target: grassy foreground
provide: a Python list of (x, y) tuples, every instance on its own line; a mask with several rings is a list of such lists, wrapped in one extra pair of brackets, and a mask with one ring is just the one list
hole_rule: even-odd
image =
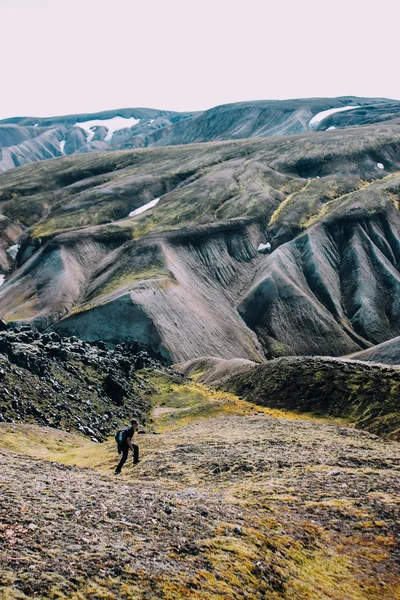
[(36, 426), (5, 424), (0, 425), (1, 487), (1, 535), (0, 582), (4, 598), (99, 599), (217, 599), (258, 598), (359, 600), (400, 598), (399, 572), (396, 556), (398, 540), (398, 491), (399, 445), (331, 421), (310, 419), (282, 411), (260, 408), (229, 394), (215, 391), (194, 383), (178, 384), (164, 376), (142, 371), (154, 409), (146, 434), (139, 437), (142, 460), (135, 469), (129, 462), (119, 478), (112, 474), (117, 459), (113, 440), (99, 445), (79, 436)]

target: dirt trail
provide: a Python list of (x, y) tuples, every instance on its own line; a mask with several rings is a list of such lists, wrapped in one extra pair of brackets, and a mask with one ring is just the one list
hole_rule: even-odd
[(129, 463), (119, 478), (111, 473), (116, 461), (114, 443), (95, 444), (78, 437), (52, 430), (45, 436), (39, 427), (26, 428), (32, 457), (17, 455), (12, 448), (20, 445), (22, 426), (0, 425), (1, 540), (0, 571), (5, 598), (32, 598), (116, 599), (126, 598), (255, 599), (264, 598), (357, 600), (378, 598), (385, 600), (400, 598), (399, 557), (399, 445), (348, 427), (257, 408), (225, 395), (207, 393), (198, 385), (189, 396), (170, 385), (165, 389), (155, 382), (154, 406), (187, 410), (157, 412), (153, 428), (163, 433), (140, 436), (142, 462), (135, 468)]

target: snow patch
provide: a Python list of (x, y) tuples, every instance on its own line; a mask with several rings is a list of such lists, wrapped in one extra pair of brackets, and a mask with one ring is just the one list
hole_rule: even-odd
[(333, 130), (337, 128), (334, 126), (330, 126), (326, 131)]
[(148, 124), (151, 125), (155, 120), (156, 119), (150, 119)]
[(0, 274), (0, 286), (2, 286), (4, 282), (5, 278), (5, 275), (4, 274)]
[(132, 217), (142, 213), (149, 209), (153, 207), (159, 202), (160, 198), (156, 198), (148, 203), (134, 210), (129, 213), (129, 217)]
[(83, 122), (78, 122), (74, 124), (75, 127), (79, 127), (87, 132), (88, 134), (87, 142), (89, 143), (94, 137), (96, 127), (105, 127), (108, 131), (104, 141), (111, 141), (113, 135), (116, 131), (127, 128), (131, 128), (139, 123), (141, 119), (135, 119), (134, 117), (126, 118), (116, 116), (116, 117), (109, 119), (99, 119)]
[(309, 125), (311, 129), (316, 129), (321, 121), (327, 117), (333, 114), (354, 109), (359, 108), (359, 106), (344, 106), (346, 107), (327, 109), (329, 110), (322, 111), (313, 116), (311, 120), (309, 121)]
[(11, 257), (14, 261), (18, 253), (20, 246), (20, 244), (15, 244), (7, 249), (7, 252)]
[(35, 128), (39, 126), (39, 123), (37, 123), (32, 126), (35, 127)]
[(60, 148), (61, 152), (64, 156), (65, 153), (64, 150), (66, 142), (67, 141), (63, 140), (60, 143)]
[(377, 167), (380, 169), (384, 169), (384, 165), (381, 163), (377, 163)]
[(263, 254), (268, 253), (271, 249), (271, 245), (268, 241), (266, 244), (260, 243), (257, 249), (258, 252)]

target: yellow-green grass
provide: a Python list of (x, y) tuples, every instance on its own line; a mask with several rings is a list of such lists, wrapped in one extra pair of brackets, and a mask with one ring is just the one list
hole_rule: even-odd
[[(206, 443), (219, 435), (218, 427), (225, 424), (227, 435), (219, 440), (220, 447), (234, 443), (239, 432), (228, 432), (232, 418), (241, 417), (243, 433), (256, 450), (260, 432), (246, 431), (246, 422), (253, 423), (255, 414), (262, 413), (280, 420), (292, 420), (293, 426), (287, 433), (289, 446), (292, 438), (308, 444), (307, 440), (296, 437), (297, 419), (304, 419), (304, 415), (258, 407), (229, 393), (213, 390), (192, 381), (180, 382), (172, 376), (144, 370), (138, 374), (151, 388), (150, 396), (153, 403), (153, 421), (147, 429), (148, 435), (138, 437), (143, 459), (138, 468), (127, 464), (121, 477), (123, 484), (134, 481), (135, 486), (151, 486), (155, 495), (164, 490), (196, 488), (211, 502), (215, 502), (215, 493), (228, 510), (237, 506), (248, 518), (238, 534), (235, 520), (228, 517), (213, 523), (207, 534), (198, 540), (199, 556), (203, 560), (199, 568), (196, 563), (197, 556), (183, 558), (178, 548), (171, 547), (169, 555), (176, 565), (185, 560), (181, 570), (156, 574), (150, 584), (148, 576), (136, 564), (129, 577), (103, 577), (99, 574), (76, 582), (80, 589), (67, 597), (58, 585), (56, 576), (46, 598), (62, 600), (113, 600), (149, 597), (169, 599), (220, 600), (243, 598), (257, 600), (261, 597), (288, 600), (394, 600), (400, 597), (399, 583), (387, 571), (387, 561), (395, 542), (391, 533), (369, 511), (367, 505), (358, 506), (359, 498), (353, 498), (346, 488), (338, 498), (325, 497), (328, 491), (323, 483), (332, 467), (328, 464), (307, 464), (260, 474), (256, 472), (236, 478), (234, 474), (217, 483), (209, 472), (201, 473), (185, 454), (175, 454), (178, 448)], [(94, 469), (111, 474), (117, 459), (114, 440), (98, 445), (84, 437), (36, 426), (1, 424), (0, 429), (0, 447), (43, 460)], [(354, 524), (349, 535), (337, 536), (331, 527), (306, 519), (306, 513), (314, 510), (318, 514), (347, 515)], [(302, 468), (310, 474), (310, 482), (319, 476), (321, 483), (312, 500), (303, 499), (293, 480)], [(6, 573), (3, 577), (9, 599), (27, 598), (6, 582)], [(371, 565), (382, 565), (382, 581), (374, 576)], [(175, 466), (185, 476), (178, 480), (173, 478)], [(394, 501), (392, 496), (378, 497), (389, 504)], [(174, 465), (178, 456), (183, 456), (182, 464)], [(130, 564), (123, 567), (129, 576)]]
[(115, 442), (110, 440), (102, 444), (93, 442), (87, 437), (37, 425), (15, 424), (1, 423), (0, 428), (0, 447), (10, 450), (19, 454), (36, 458), (42, 460), (56, 462), (67, 465), (91, 468), (102, 470), (108, 469), (115, 460)]

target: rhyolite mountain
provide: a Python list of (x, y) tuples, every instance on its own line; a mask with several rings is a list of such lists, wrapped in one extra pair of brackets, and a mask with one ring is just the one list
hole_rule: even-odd
[(266, 101), (244, 102), (219, 106), (206, 111), (181, 113), (177, 112), (144, 108), (128, 108), (97, 113), (44, 118), (32, 117), (17, 117), (0, 120), (0, 172), (29, 163), (65, 155), (121, 149), (174, 145), (249, 138), (288, 135), (308, 132), (312, 130), (322, 130), (372, 124), (383, 122), (400, 123), (400, 102), (383, 98), (361, 98), (348, 96), (336, 98), (319, 98), (278, 101)]
[[(18, 119), (2, 126), (3, 144), (0, 191), (0, 450), (2, 494), (0, 505), (0, 579), (6, 598), (197, 598), (392, 600), (399, 597), (398, 444), (400, 437), (400, 126), (396, 101), (348, 99), (247, 103), (190, 115), (132, 111), (49, 120)], [(113, 475), (118, 460), (113, 435), (132, 415), (140, 421), (140, 464), (126, 464), (118, 482)]]
[[(315, 100), (311, 114), (326, 109), (329, 113), (314, 119), (307, 133), (144, 149), (75, 154), (14, 169), (0, 175), (0, 202), (1, 218), (0, 267), (6, 278), (0, 289), (0, 316), (13, 324), (30, 323), (42, 330), (52, 329), (63, 335), (75, 335), (87, 341), (101, 339), (110, 344), (138, 342), (171, 363), (206, 356), (260, 360), (287, 355), (345, 355), (357, 353), (400, 336), (400, 249), (398, 204), (400, 197), (400, 125), (392, 120), (371, 125), (321, 130), (322, 122), (361, 111), (364, 115), (385, 101), (366, 101), (366, 106), (332, 113), (325, 100)], [(282, 102), (283, 113), (289, 105), (299, 112), (302, 101)], [(175, 126), (203, 119), (206, 113), (177, 122)], [(335, 102), (349, 106), (350, 98)]]

